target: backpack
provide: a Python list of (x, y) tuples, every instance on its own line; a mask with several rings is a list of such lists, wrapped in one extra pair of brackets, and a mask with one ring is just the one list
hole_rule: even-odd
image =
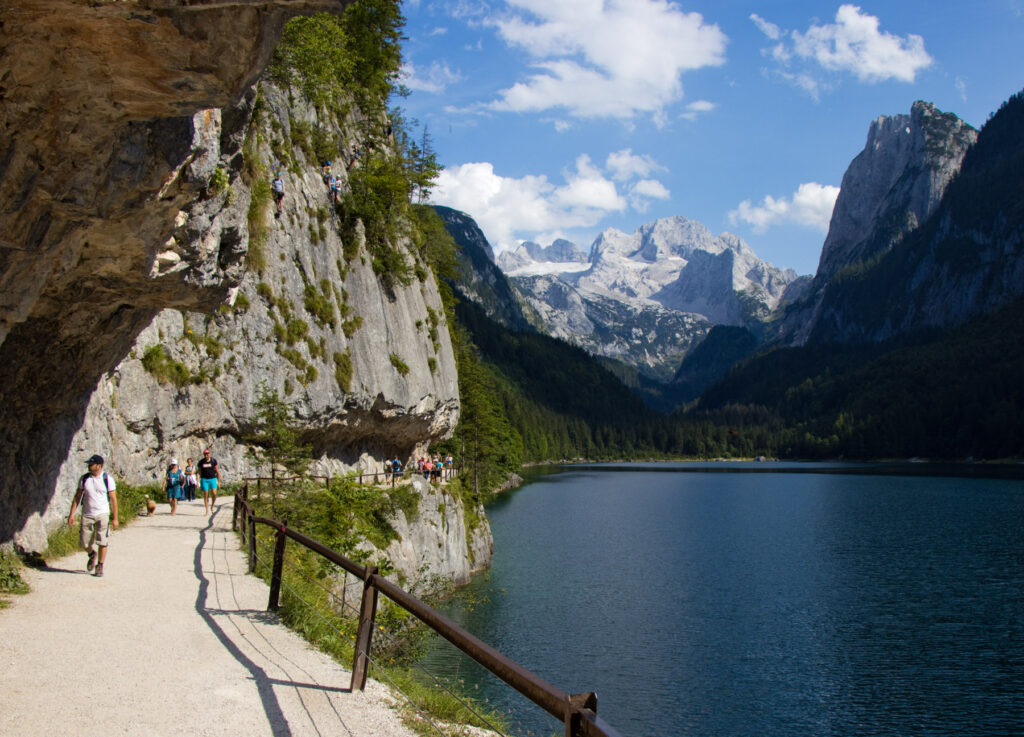
[[(85, 481), (92, 475), (89, 473), (84, 473), (80, 478), (77, 486), (76, 491), (82, 491), (84, 495), (84, 487)], [(102, 472), (102, 476), (104, 487), (109, 494), (109, 487), (108, 476), (106, 472)]]

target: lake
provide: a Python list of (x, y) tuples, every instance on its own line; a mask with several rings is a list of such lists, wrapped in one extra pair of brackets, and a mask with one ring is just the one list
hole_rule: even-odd
[[(445, 610), (447, 614), (486, 642), (566, 692), (596, 691), (600, 716), (625, 735), (681, 735), (726, 737), (840, 735), (1019, 735), (1024, 726), (1024, 480), (976, 477), (977, 467), (956, 468), (968, 477), (933, 477), (936, 467), (792, 464), (717, 464), (579, 465), (533, 474), (526, 485), (488, 507), (496, 545), (493, 567)], [(561, 735), (562, 725), (441, 641), (424, 660), (430, 670), (465, 682), (468, 689), (509, 714), (517, 735)], [(1007, 467), (1003, 475), (1020, 475), (1021, 467)]]

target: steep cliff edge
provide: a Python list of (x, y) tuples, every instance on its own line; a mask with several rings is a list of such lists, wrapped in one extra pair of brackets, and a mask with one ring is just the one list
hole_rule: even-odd
[[(81, 198), (96, 200), (87, 218), (72, 223), (62, 206), (52, 206), (46, 237), (30, 247), (1, 249), (4, 282), (23, 292), (24, 310), (4, 309), (10, 330), (2, 346), (6, 469), (0, 490), (0, 541), (13, 538), (26, 549), (38, 549), (65, 513), (83, 458), (98, 450), (109, 458), (108, 470), (132, 484), (155, 481), (171, 456), (197, 457), (202, 447), (212, 446), (229, 480), (258, 472), (245, 450), (255, 423), (254, 401), (263, 385), (288, 400), (304, 440), (313, 446), (315, 472), (376, 471), (385, 457), (408, 457), (452, 433), (460, 410), (455, 363), (436, 282), (409, 242), (400, 238), (393, 246), (416, 275), (405, 281), (380, 272), (360, 221), (354, 228), (334, 206), (320, 172), (319, 150), (337, 153), (335, 171), (346, 186), (357, 146), (385, 158), (397, 155), (384, 119), (349, 102), (330, 112), (303, 101), (301, 95), (265, 82), (249, 87), (288, 13), (344, 7), (345, 3), (262, 3), (255, 15), (274, 26), (260, 51), (208, 45), (208, 63), (194, 50), (190, 65), (205, 68), (248, 51), (258, 56), (249, 72), (223, 71), (244, 86), (202, 100), (220, 106), (181, 116), (185, 103), (168, 93), (168, 109), (175, 116), (113, 126), (94, 160), (73, 152), (105, 177), (80, 180)], [(402, 538), (419, 540), (417, 550), (387, 550), (397, 567), (429, 565), (433, 573), (463, 581), (472, 561), (480, 568), (489, 562), (490, 538), (486, 522), (467, 533), (459, 504), (440, 504), (445, 513), (403, 527)], [(276, 219), (268, 188), (274, 167), (280, 169), (286, 186), (282, 213)], [(230, 28), (208, 19), (205, 34), (235, 38), (240, 28), (229, 12)], [(203, 24), (174, 15), (163, 2), (155, 24)], [(142, 93), (130, 88), (110, 91), (112, 109)], [(101, 5), (114, 22), (153, 25), (154, 21), (118, 15)], [(80, 109), (63, 112), (65, 123), (84, 117)], [(110, 163), (132, 161), (132, 177)], [(51, 193), (32, 194), (47, 205), (56, 199)], [(175, 77), (168, 72), (162, 83), (173, 88)], [(29, 145), (13, 136), (11, 147)], [(79, 27), (72, 39), (84, 45)]]

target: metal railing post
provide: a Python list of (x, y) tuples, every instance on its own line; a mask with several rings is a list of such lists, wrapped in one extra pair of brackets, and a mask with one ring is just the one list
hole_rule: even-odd
[(256, 525), (255, 516), (250, 514), (248, 518), (249, 534), (249, 572), (251, 573), (255, 572), (256, 566)]
[(267, 607), (269, 611), (277, 611), (279, 608), (279, 599), (283, 570), (284, 555), (287, 538), (286, 532), (287, 524), (285, 520), (279, 530), (277, 530), (269, 598)]
[(378, 574), (378, 567), (367, 567), (361, 604), (359, 622), (353, 656), (352, 678), (350, 687), (351, 691), (364, 691), (368, 674), (369, 656), (376, 613), (378, 593), (372, 579)]

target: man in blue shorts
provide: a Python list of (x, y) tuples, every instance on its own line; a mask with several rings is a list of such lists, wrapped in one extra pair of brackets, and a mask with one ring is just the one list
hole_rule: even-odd
[(204, 511), (208, 514), (215, 504), (220, 477), (218, 463), (216, 459), (212, 458), (210, 449), (203, 450), (203, 459), (198, 464), (200, 487), (203, 493), (204, 501)]

